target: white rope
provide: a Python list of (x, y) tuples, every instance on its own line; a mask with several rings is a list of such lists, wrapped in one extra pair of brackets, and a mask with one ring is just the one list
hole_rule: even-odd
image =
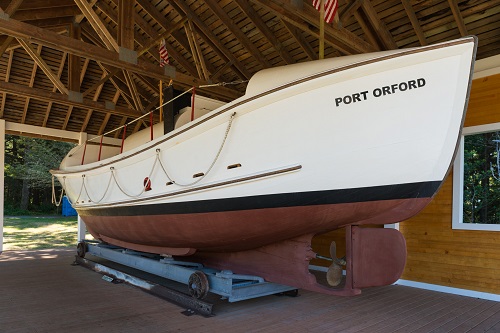
[(159, 156), (160, 152), (160, 148), (156, 150), (157, 154), (157, 158), (159, 162), (162, 169), (169, 180), (169, 181), (182, 187), (191, 186), (198, 183), (208, 175), (214, 166), (218, 159), (221, 153), (227, 139), (233, 121), (236, 114), (236, 112), (234, 112), (231, 116), (227, 127), (225, 133), (224, 137), (217, 153), (211, 164), (205, 173), (200, 177), (196, 180), (190, 183), (184, 184), (175, 181), (170, 177)]
[[(111, 170), (111, 174), (117, 186), (123, 194), (124, 194), (129, 197), (134, 198), (140, 197), (146, 190), (148, 186), (147, 180), (145, 183), (140, 193), (136, 195), (130, 194), (125, 191), (120, 185), (116, 177), (114, 166), (109, 169)], [(152, 167), (148, 177), (147, 177), (149, 181), (150, 181), (156, 165), (157, 159), (156, 157)]]
[[(55, 177), (56, 176), (52, 175), (52, 204), (55, 204), (57, 208), (58, 207), (59, 207), (62, 201), (64, 192), (64, 186), (62, 186), (62, 188), (59, 200), (57, 201), (56, 197), (55, 188)], [(65, 177), (64, 178), (65, 180)]]
[(86, 177), (83, 178), (83, 185), (85, 189), (85, 194), (86, 192), (87, 197), (90, 201), (95, 203), (99, 203), (103, 200), (107, 193), (109, 189), (111, 183), (112, 175), (110, 175), (107, 186), (102, 197), (98, 200), (96, 200), (92, 199), (89, 193), (90, 192), (85, 184), (85, 179)]
[[(146, 181), (140, 193), (138, 194), (131, 194), (124, 190), (124, 189), (120, 184), (115, 173), (116, 171), (114, 167), (110, 167), (111, 174), (107, 185), (103, 195), (99, 200), (92, 199), (89, 192), (92, 192), (85, 183), (86, 174), (82, 174), (82, 182), (76, 202), (77, 204), (81, 197), (84, 188), (88, 200), (95, 203), (99, 203), (104, 199), (110, 188), (112, 178), (120, 191), (125, 195), (131, 198), (137, 198), (144, 194), (148, 186), (148, 181), (151, 181), (151, 177), (155, 169), (157, 162), (160, 164), (161, 168), (169, 180), (171, 182), (180, 186), (191, 186), (198, 183), (208, 175), (218, 160), (227, 140), (236, 112), (234, 112), (230, 118), (221, 144), (211, 164), (205, 173), (201, 177), (190, 183), (184, 184), (174, 181), (167, 171), (161, 160), (160, 153), (160, 148), (156, 149), (156, 154), (154, 162)], [(53, 198), (55, 198), (54, 177), (53, 178)], [(61, 195), (61, 201), (62, 199), (62, 193)]]

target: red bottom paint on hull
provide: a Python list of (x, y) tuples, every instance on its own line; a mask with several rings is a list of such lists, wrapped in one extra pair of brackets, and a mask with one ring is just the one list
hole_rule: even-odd
[(396, 223), (409, 218), (417, 213), (430, 202), (431, 198), (371, 201), (367, 202), (290, 207), (188, 214), (152, 215), (130, 216), (82, 216), (90, 233), (96, 238), (111, 244), (145, 252), (176, 255), (191, 255), (196, 252), (232, 252), (248, 250), (305, 235), (313, 235), (330, 231), (349, 225), (383, 224)]

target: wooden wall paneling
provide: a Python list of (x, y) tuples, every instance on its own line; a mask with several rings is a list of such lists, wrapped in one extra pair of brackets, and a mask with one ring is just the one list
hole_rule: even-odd
[[(407, 264), (402, 279), (490, 293), (500, 294), (500, 232), (459, 230), (452, 229), (452, 182), (453, 175), (450, 175), (434, 199), (421, 213), (409, 220), (400, 223), (400, 230), (407, 240), (408, 254)], [(471, 89), (471, 94), (465, 122), (465, 127), (500, 122), (500, 74), (488, 77), (474, 80)]]

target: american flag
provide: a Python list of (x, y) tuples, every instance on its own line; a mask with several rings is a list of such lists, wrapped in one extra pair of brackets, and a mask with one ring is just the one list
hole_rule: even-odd
[[(337, 11), (338, 7), (338, 0), (322, 0), (325, 1), (325, 18), (326, 23), (331, 23), (333, 20)], [(312, 0), (312, 6), (318, 10), (320, 10), (321, 0)]]
[(160, 61), (160, 67), (164, 67), (167, 64), (169, 64), (169, 61), (168, 52), (165, 45), (165, 41), (166, 40), (162, 39), (159, 49)]

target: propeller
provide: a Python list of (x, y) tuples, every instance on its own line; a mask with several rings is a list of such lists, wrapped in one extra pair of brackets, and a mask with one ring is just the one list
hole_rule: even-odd
[(326, 276), (328, 284), (332, 286), (337, 286), (341, 283), (343, 275), (342, 274), (342, 268), (346, 263), (345, 257), (339, 259), (336, 255), (336, 244), (333, 240), (330, 246), (330, 252), (332, 263), (329, 267)]

